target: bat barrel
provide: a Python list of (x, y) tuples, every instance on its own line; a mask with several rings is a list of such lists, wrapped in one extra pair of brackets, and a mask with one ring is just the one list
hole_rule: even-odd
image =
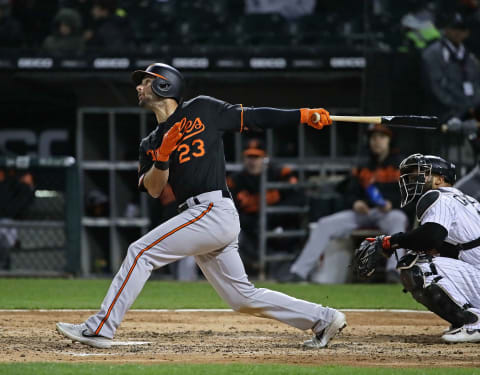
[[(410, 128), (427, 129), (436, 130), (439, 126), (439, 119), (435, 116), (423, 116), (409, 115), (387, 116), (349, 116), (331, 115), (330, 117), (332, 121), (341, 122), (346, 122), (382, 124), (389, 126)], [(316, 122), (320, 121), (320, 114), (314, 113), (312, 116), (312, 122), (316, 123)]]

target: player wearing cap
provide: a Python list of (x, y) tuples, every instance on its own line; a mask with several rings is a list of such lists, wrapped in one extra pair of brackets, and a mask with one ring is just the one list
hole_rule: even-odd
[(356, 253), (357, 269), (367, 277), (374, 273), (376, 255), (382, 253), (388, 257), (399, 247), (411, 250), (398, 262), (403, 287), (419, 302), (451, 324), (450, 329), (443, 334), (442, 339), (447, 342), (480, 342), (480, 203), (473, 198), (452, 187), (456, 177), (454, 165), (437, 156), (417, 154), (412, 154), (400, 163), (400, 186), (402, 207), (418, 199), (416, 206), (416, 216), (420, 223), (419, 227), (409, 232), (371, 238), (364, 241)]
[[(303, 330), (311, 329), (315, 335), (303, 345), (313, 348), (325, 347), (333, 336), (337, 334), (346, 324), (345, 315), (337, 310), (294, 298), (268, 289), (258, 289), (249, 281), (238, 253), (239, 217), (226, 185), (225, 164), (222, 136), (225, 131), (243, 131), (247, 129), (280, 126), (297, 126), (302, 122), (319, 129), (332, 123), (328, 112), (323, 109), (302, 109), (284, 110), (269, 108), (251, 108), (230, 104), (208, 96), (199, 96), (187, 101), (183, 100), (184, 78), (178, 70), (166, 64), (152, 64), (144, 71), (137, 71), (132, 74), (138, 95), (139, 105), (154, 112), (158, 123), (157, 128), (141, 141), (139, 160), (139, 188), (154, 197), (159, 197), (168, 181), (179, 204), (179, 214), (154, 229), (130, 245), (125, 259), (113, 280), (99, 311), (81, 324), (57, 323), (57, 331), (72, 339), (94, 347), (107, 348), (111, 346), (111, 341), (125, 314), (137, 297), (153, 270), (191, 255), (195, 256), (196, 261), (206, 278), (224, 300), (236, 311), (274, 319)], [(314, 123), (311, 118), (315, 112), (321, 115), (320, 123)]]
[[(292, 189), (280, 189), (271, 188), (266, 191), (265, 201), (267, 205), (282, 205), (299, 206), (305, 204), (305, 196), (302, 189), (294, 189), (298, 181), (291, 168), (287, 166), (278, 166), (267, 161), (267, 156), (263, 140), (256, 138), (250, 138), (243, 151), (243, 167), (241, 171), (231, 174), (227, 179), (227, 183), (230, 190), (240, 216), (241, 232), (239, 238), (239, 250), (242, 260), (250, 273), (257, 271), (259, 236), (259, 220), (260, 200), (261, 176), (266, 167), (267, 181), (283, 181), (292, 185)], [(282, 214), (269, 218), (268, 222), (270, 227), (287, 229), (292, 223), (297, 223), (298, 215), (293, 214)], [(297, 240), (283, 238), (279, 241), (269, 240), (269, 250), (275, 251), (278, 247), (283, 251), (288, 250), (293, 252), (296, 247)]]
[[(399, 209), (400, 203), (397, 191), (397, 184), (400, 173), (398, 167), (400, 159), (398, 153), (392, 152), (390, 146), (392, 135), (391, 130), (381, 124), (369, 127), (369, 158), (367, 162), (353, 169), (344, 200), (351, 209), (345, 210), (320, 218), (317, 225), (311, 232), (304, 248), (299, 256), (290, 268), (290, 273), (282, 281), (305, 281), (316, 266), (319, 259), (325, 252), (330, 240), (347, 236), (354, 230), (360, 228), (379, 228), (386, 233), (392, 234), (406, 229), (408, 222), (406, 214)], [(386, 268), (390, 271), (395, 271), (395, 262), (389, 262)]]

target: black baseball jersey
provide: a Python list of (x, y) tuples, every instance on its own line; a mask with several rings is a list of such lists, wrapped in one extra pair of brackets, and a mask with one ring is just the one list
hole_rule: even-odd
[(242, 105), (234, 105), (206, 96), (199, 96), (178, 106), (175, 112), (163, 123), (159, 124), (157, 128), (141, 141), (139, 160), (139, 177), (146, 173), (151, 167), (154, 162), (153, 158), (154, 150), (161, 145), (164, 134), (177, 122), (181, 122), (184, 127), (184, 135), (177, 149), (170, 156), (169, 181), (178, 203), (184, 202), (188, 198), (203, 193), (216, 190), (228, 191), (225, 176), (225, 161), (222, 136), (225, 131), (243, 131), (243, 110)]

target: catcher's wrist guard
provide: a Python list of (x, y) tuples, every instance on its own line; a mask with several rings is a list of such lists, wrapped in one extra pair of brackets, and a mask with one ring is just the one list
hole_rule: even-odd
[(378, 236), (381, 238), (382, 252), (387, 258), (391, 256), (393, 254), (394, 250), (394, 248), (390, 242), (391, 236)]

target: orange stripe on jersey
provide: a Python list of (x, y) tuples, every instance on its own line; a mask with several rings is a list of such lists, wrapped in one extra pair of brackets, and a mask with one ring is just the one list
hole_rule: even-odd
[(244, 105), (240, 104), (241, 108), (241, 121), (240, 132), (244, 131), (243, 130), (243, 125), (244, 127), (243, 121), (243, 117), (244, 113), (243, 106)]
[(101, 322), (98, 327), (95, 331), (95, 334), (98, 335), (102, 328), (104, 324), (108, 319), (113, 308), (121, 294), (127, 283), (139, 259), (144, 253), (163, 240), (176, 232), (181, 229), (199, 220), (209, 212), (213, 206), (213, 203), (210, 203), (207, 209), (195, 218), (183, 224), (167, 233), (139, 252), (134, 261), (123, 283), (111, 304), (108, 310), (106, 315)]

